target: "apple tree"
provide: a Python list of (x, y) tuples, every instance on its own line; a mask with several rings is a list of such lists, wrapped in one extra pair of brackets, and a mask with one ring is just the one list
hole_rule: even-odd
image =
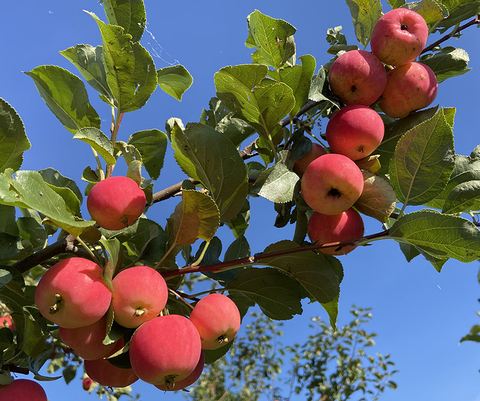
[[(226, 295), (241, 317), (256, 305), (268, 319), (286, 320), (302, 314), (302, 299), (321, 304), (335, 329), (343, 270), (340, 256), (380, 240), (397, 241), (407, 261), (423, 256), (438, 272), (450, 258), (469, 264), (480, 259), (478, 162), (480, 146), (466, 156), (454, 153), (454, 107), (433, 104), (441, 82), (469, 72), (466, 51), (445, 44), (463, 30), (478, 23), (480, 8), (478, 1), (423, 0), (418, 2), (388, 0), (391, 10), (383, 10), (379, 0), (348, 0), (356, 38), (346, 38), (339, 27), (327, 29), (328, 55), (319, 63), (309, 54), (296, 56), (295, 27), (282, 19), (275, 19), (256, 10), (248, 15), (246, 47), (252, 49), (251, 63), (225, 66), (213, 76), (216, 93), (195, 123), (167, 117), (164, 129), (139, 130), (128, 136), (122, 130), (122, 120), (145, 106), (157, 88), (180, 101), (193, 79), (182, 64), (157, 69), (150, 53), (140, 43), (147, 22), (143, 0), (103, 0), (104, 18), (88, 12), (98, 29), (102, 44), (81, 44), (59, 51), (74, 66), (75, 73), (54, 65), (42, 65), (27, 72), (46, 105), (75, 140), (72, 147), (90, 146), (94, 156), (78, 178), (52, 168), (36, 171), (21, 170), (23, 157), (30, 146), (21, 118), (7, 99), (0, 99), (0, 133), (2, 140), (0, 183), (1, 244), (0, 291), (2, 314), (11, 316), (15, 328), (0, 328), (0, 396), (10, 388), (14, 373), (32, 373), (37, 381), (59, 378), (39, 373), (48, 362), (50, 374), (60, 369), (68, 383), (82, 364), (89, 376), (105, 387), (125, 387), (140, 379), (165, 390), (179, 390), (196, 382), (205, 360), (210, 364), (224, 355), (239, 329), (234, 322), (224, 322), (224, 303), (217, 298), (206, 317), (193, 323), (188, 317), (210, 292)], [(294, 236), (254, 250), (248, 241), (249, 206), (260, 197), (269, 200), (278, 215), (274, 226), (295, 225)], [(158, 190), (156, 185), (169, 146), (186, 179), (171, 187)], [(77, 344), (95, 334), (102, 357), (88, 359), (67, 340), (61, 329), (73, 330)], [(143, 274), (132, 274), (121, 295), (114, 282), (122, 273), (143, 266), (154, 272), (155, 280), (140, 281)], [(165, 224), (150, 218), (152, 209), (173, 196), (179, 199)], [(89, 100), (86, 82), (110, 108), (112, 115), (100, 117)], [(367, 217), (378, 220), (378, 232), (365, 234), (363, 222)], [(198, 275), (216, 284), (211, 291), (188, 277)], [(219, 234), (223, 229), (232, 231), (235, 239), (227, 244)], [(116, 174), (119, 160), (129, 166), (124, 178)], [(146, 291), (150, 283), (159, 280), (162, 291)], [(131, 308), (131, 319), (121, 319), (121, 308)], [(206, 348), (206, 332), (218, 349)], [(101, 129), (103, 117), (110, 121), (107, 134)], [(431, 33), (441, 37), (427, 45)], [(207, 328), (209, 318), (217, 324)], [(164, 336), (155, 335), (161, 326)], [(126, 302), (116, 307), (119, 298)]]

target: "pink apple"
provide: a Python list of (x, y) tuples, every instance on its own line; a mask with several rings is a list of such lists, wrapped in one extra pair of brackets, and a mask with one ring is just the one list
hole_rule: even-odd
[(317, 143), (312, 143), (312, 148), (306, 155), (299, 159), (295, 161), (293, 169), (294, 172), (301, 176), (305, 170), (309, 163), (318, 157), (327, 153), (327, 152), (323, 146)]
[(202, 350), (199, 361), (198, 361), (197, 365), (192, 373), (184, 379), (175, 382), (173, 386), (167, 386), (164, 384), (154, 386), (163, 391), (175, 391), (182, 390), (196, 382), (203, 372), (205, 357), (204, 351)]
[(131, 225), (142, 213), (146, 205), (146, 199), (145, 194), (136, 181), (127, 177), (119, 176), (105, 179), (94, 185), (87, 198), (87, 208), (92, 219), (96, 221), (99, 226), (109, 230), (120, 230)]
[(112, 282), (113, 288), (112, 308), (113, 308), (115, 321), (121, 325), (128, 328), (136, 328), (142, 323), (159, 315), (161, 311), (165, 308), (168, 298), (168, 289), (165, 281), (159, 272), (152, 268), (147, 266), (134, 266), (121, 271), (115, 276)]
[(47, 401), (47, 397), (45, 392), (41, 385), (36, 382), (32, 380), (26, 379), (17, 379), (10, 384), (0, 389), (0, 401)]
[(0, 318), (0, 328), (4, 327), (8, 328), (13, 331), (15, 330), (15, 326), (11, 316), (9, 315), (1, 317)]
[(301, 180), (301, 192), (304, 200), (312, 209), (320, 213), (332, 215), (342, 213), (353, 205), (361, 195), (363, 189), (364, 181), (362, 173), (358, 166), (349, 157), (339, 154), (330, 153), (319, 157), (310, 163), (304, 173)]
[(132, 369), (128, 368), (126, 369), (117, 367), (112, 364), (106, 359), (101, 358), (96, 360), (85, 360), (84, 365), (85, 373), (94, 381), (106, 387), (125, 387), (132, 384), (139, 379)]
[(428, 27), (423, 17), (416, 12), (405, 8), (397, 8), (386, 13), (377, 21), (372, 32), (370, 44), (372, 52), (383, 63), (394, 66), (400, 66), (412, 61), (417, 58), (425, 47), (428, 36)]
[(438, 81), (433, 71), (426, 65), (417, 62), (413, 62), (395, 68), (388, 73), (387, 84), (379, 106), (384, 113), (391, 117), (398, 118), (402, 118), (414, 111), (427, 107), (435, 100), (438, 89)]
[(340, 100), (346, 104), (360, 104), (368, 106), (374, 103), (381, 96), (386, 84), (386, 72), (384, 67), (374, 54), (363, 50), (351, 50), (339, 56), (332, 65), (329, 71), (329, 81), (331, 89)]
[(368, 156), (378, 147), (383, 139), (384, 133), (384, 126), (383, 121), (379, 114), (374, 110), (364, 105), (348, 105), (333, 114), (326, 127), (326, 137), (332, 152), (342, 154), (353, 160), (358, 160)]
[[(319, 245), (352, 240), (362, 238), (364, 234), (364, 224), (361, 216), (354, 208), (349, 208), (344, 212), (337, 215), (326, 215), (315, 212), (310, 218), (308, 224), (308, 235), (311, 241)], [(319, 249), (320, 252), (331, 255), (343, 255), (352, 251), (357, 246), (352, 244), (339, 247), (332, 247)]]

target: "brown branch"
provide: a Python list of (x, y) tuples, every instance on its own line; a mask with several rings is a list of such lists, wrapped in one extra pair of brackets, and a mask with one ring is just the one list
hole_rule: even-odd
[[(153, 203), (156, 203), (170, 198), (179, 195), (181, 192), (181, 186), (182, 188), (183, 181), (182, 181), (158, 192), (154, 194), (153, 195)], [(190, 181), (195, 185), (199, 183), (199, 182), (191, 178), (187, 179)]]

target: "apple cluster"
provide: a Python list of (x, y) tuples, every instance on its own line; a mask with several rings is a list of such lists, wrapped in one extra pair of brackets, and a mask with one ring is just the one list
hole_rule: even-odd
[[(194, 305), (189, 317), (176, 314), (167, 314), (166, 309), (169, 291), (165, 280), (157, 270), (147, 266), (135, 266), (124, 269), (115, 275), (109, 287), (105, 281), (102, 268), (92, 261), (77, 257), (73, 257), (61, 261), (52, 266), (41, 278), (35, 291), (35, 300), (39, 310), (45, 318), (58, 325), (59, 338), (79, 356), (84, 359), (85, 372), (91, 380), (108, 387), (126, 387), (139, 379), (152, 384), (162, 390), (179, 390), (195, 382), (201, 374), (204, 364), (204, 350), (212, 350), (223, 346), (233, 339), (240, 328), (241, 318), (238, 308), (230, 298), (222, 294), (213, 293), (202, 298)], [(115, 333), (120, 333), (118, 340), (114, 341), (115, 336), (107, 336), (115, 323)], [(111, 363), (108, 358), (123, 357), (122, 363)], [(123, 360), (128, 354), (128, 364)]]
[[(331, 89), (344, 106), (332, 115), (326, 127), (326, 135), (329, 151), (318, 144), (314, 144), (311, 151), (301, 159), (295, 161), (294, 171), (301, 175), (301, 192), (304, 200), (314, 211), (308, 222), (308, 236), (313, 243), (327, 244), (358, 239), (364, 236), (364, 224), (361, 216), (354, 206), (364, 191), (364, 175), (357, 162), (372, 154), (383, 140), (385, 128), (382, 117), (376, 110), (377, 105), (385, 115), (394, 118), (404, 118), (412, 112), (430, 105), (436, 97), (438, 84), (435, 74), (428, 66), (414, 61), (424, 49), (428, 35), (428, 27), (422, 16), (414, 11), (402, 8), (398, 8), (384, 14), (375, 24), (371, 37), (371, 52), (364, 50), (353, 50), (343, 53), (332, 63), (328, 76)], [(333, 255), (347, 254), (354, 249), (354, 244), (336, 248), (332, 247), (320, 248), (321, 252)]]

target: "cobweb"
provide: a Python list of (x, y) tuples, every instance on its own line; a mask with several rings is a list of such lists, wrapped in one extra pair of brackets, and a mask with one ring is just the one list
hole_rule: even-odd
[(141, 41), (142, 41), (144, 46), (150, 53), (152, 57), (157, 58), (169, 66), (177, 65), (181, 63), (166, 51), (157, 40), (154, 34), (145, 26), (144, 31), (147, 35), (144, 34)]

